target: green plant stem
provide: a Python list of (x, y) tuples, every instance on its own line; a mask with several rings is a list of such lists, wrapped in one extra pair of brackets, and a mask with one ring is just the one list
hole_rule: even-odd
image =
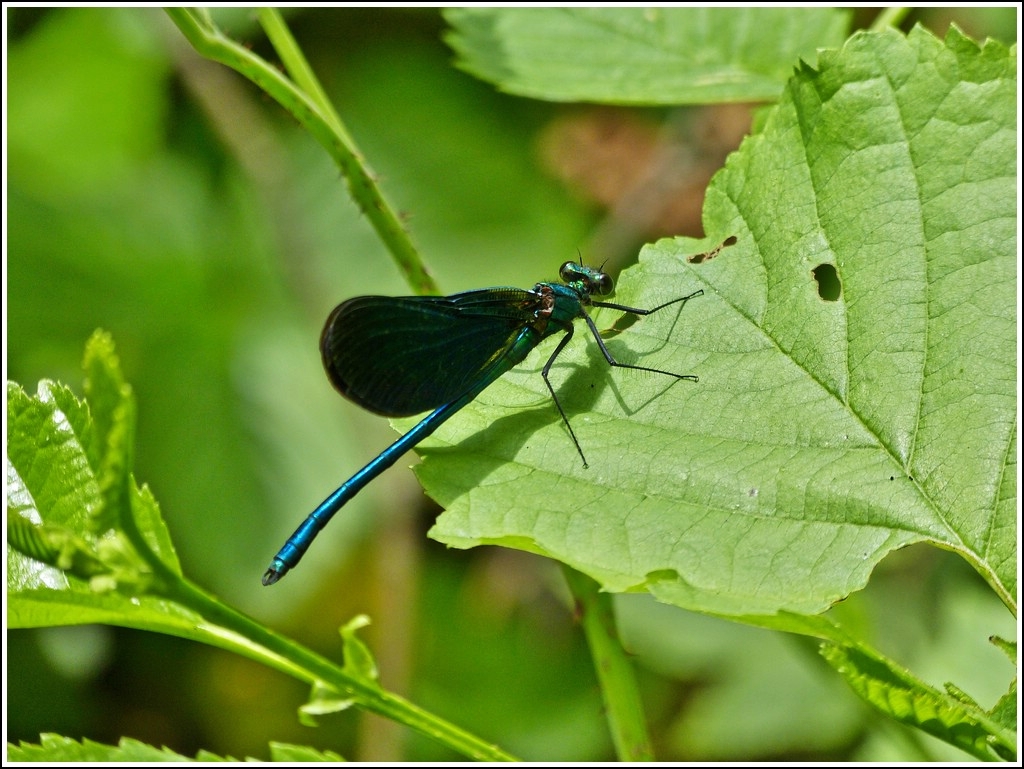
[[(170, 7), (166, 11), (198, 53), (235, 70), (252, 81), (287, 109), (329, 152), (345, 176), (353, 196), (395, 258), (414, 291), (424, 293), (440, 293), (396, 214), (387, 204), (367, 166), (279, 14), (271, 9), (261, 9), (259, 19), (294, 83), (256, 55), (224, 36), (204, 11)], [(160, 592), (210, 621), (205, 629), (211, 642), (311, 683), (321, 683), (353, 698), (362, 708), (407, 725), (469, 757), (489, 761), (515, 761), (512, 756), (449, 723), (380, 688), (374, 682), (349, 675), (328, 660), (280, 636), (221, 603), (172, 572), (155, 557), (149, 561), (157, 573)]]
[(478, 760), (495, 762), (517, 761), (513, 756), (402, 698), (379, 687), (376, 682), (351, 675), (329, 660), (279, 635), (214, 598), (190, 582), (175, 574), (155, 558), (151, 560), (159, 574), (156, 590), (166, 598), (201, 616), (207, 623), (201, 629), (211, 645), (242, 655), (311, 684), (320, 683), (345, 696), (350, 696), (359, 707), (408, 726), (466, 756)]
[(440, 292), (398, 216), (386, 201), (365, 161), (333, 109), (324, 109), (327, 99), (279, 15), (269, 12), (261, 14), (261, 21), (288, 69), (304, 86), (304, 91), (267, 62), (223, 34), (204, 10), (167, 7), (166, 12), (182, 33), (199, 54), (235, 70), (256, 84), (288, 111), (329, 153), (347, 180), (352, 197), (366, 215), (400, 268), (413, 291), (420, 294), (436, 294)]
[(589, 577), (563, 564), (563, 573), (575, 600), (577, 610), (593, 659), (614, 744), (619, 760), (628, 762), (653, 761), (654, 757), (632, 665), (620, 643), (616, 626), (611, 595), (600, 591), (598, 583)]
[(871, 28), (874, 31), (880, 31), (890, 27), (896, 28), (909, 13), (910, 7), (897, 7), (883, 8), (874, 21)]
[(354, 147), (354, 142), (344, 126), (290, 31), (279, 13), (273, 8), (264, 7), (257, 10), (259, 22), (289, 75), (295, 83), (316, 105), (334, 130), (345, 138), (349, 145)]

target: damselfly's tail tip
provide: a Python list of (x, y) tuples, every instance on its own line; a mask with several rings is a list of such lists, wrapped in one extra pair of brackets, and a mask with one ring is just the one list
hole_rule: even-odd
[(272, 566), (267, 569), (262, 578), (262, 582), (263, 586), (269, 586), (278, 582), (284, 575), (284, 570), (279, 571)]

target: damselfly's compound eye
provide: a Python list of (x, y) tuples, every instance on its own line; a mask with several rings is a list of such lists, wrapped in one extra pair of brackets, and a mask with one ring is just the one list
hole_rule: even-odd
[(565, 283), (570, 283), (582, 279), (584, 275), (579, 264), (571, 261), (564, 262), (559, 270), (559, 278)]
[(597, 272), (592, 278), (593, 286), (592, 293), (599, 295), (607, 295), (612, 293), (614, 289), (614, 284), (613, 280), (609, 275), (602, 272)]

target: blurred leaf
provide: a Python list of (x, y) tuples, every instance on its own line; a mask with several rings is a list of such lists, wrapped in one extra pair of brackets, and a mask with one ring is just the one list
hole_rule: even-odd
[[(994, 720), (1006, 729), (1013, 729), (1018, 727), (1018, 712), (1017, 679), (1015, 675), (1006, 693), (1002, 695), (990, 713)], [(989, 639), (991, 643), (1004, 652), (1010, 660), (1016, 665), (1017, 657), (1017, 643), (1007, 641), (997, 636), (993, 636)]]
[(774, 100), (800, 57), (813, 62), (817, 47), (839, 46), (849, 26), (850, 13), (828, 8), (663, 8), (466, 8), (446, 10), (445, 17), (455, 30), (445, 38), (459, 56), (456, 65), (508, 92), (541, 99), (649, 105), (690, 104)]
[(937, 691), (887, 660), (855, 646), (841, 646), (827, 643), (822, 646), (822, 655), (843, 677), (857, 693), (875, 707), (900, 722), (914, 726), (958, 747), (981, 760), (1015, 760), (1016, 735), (1012, 728), (1002, 727), (976, 705), (956, 696)]
[(342, 627), (340, 632), (343, 640), (344, 654), (344, 670), (354, 678), (359, 678), (369, 684), (377, 685), (378, 673), (377, 665), (370, 650), (362, 640), (357, 637), (357, 631), (369, 625), (371, 620), (365, 615), (357, 615), (350, 620)]
[[(408, 224), (446, 292), (492, 285), (517, 285), (557, 271), (559, 263), (573, 256), (589, 224), (580, 204), (566, 197), (564, 188), (552, 182), (538, 161), (534, 134), (552, 115), (551, 105), (513, 100), (451, 68), (449, 50), (431, 40), (403, 39), (398, 46), (383, 40), (353, 54), (350, 62), (331, 78), (340, 84), (335, 97), (360, 145), (386, 183), (388, 194), (402, 210), (415, 212)], [(337, 291), (332, 298), (369, 293), (408, 293), (384, 258), (376, 258), (380, 241), (360, 237), (364, 227), (348, 229), (339, 219), (336, 198), (340, 191), (335, 174), (321, 174), (322, 160), (315, 155), (308, 168), (303, 163), (302, 209), (311, 219), (308, 229), (326, 256), (322, 274)], [(404, 119), (394, 119), (400, 106)]]
[[(542, 348), (529, 369), (509, 373), (437, 433), (418, 472), (428, 492), (447, 509), (430, 533), (452, 547), (499, 544), (549, 555), (597, 578), (609, 591), (644, 590), (678, 606), (725, 615), (814, 614), (864, 586), (875, 564), (894, 549), (918, 541), (935, 542), (965, 557), (1012, 610), (1016, 594), (1015, 471), (1015, 59), (993, 40), (981, 48), (952, 29), (945, 44), (918, 28), (907, 38), (896, 32), (856, 34), (841, 51), (823, 53), (819, 71), (803, 66), (759, 135), (749, 138), (712, 183), (704, 214), (709, 243), (663, 241), (644, 250), (641, 266), (625, 275), (617, 302), (646, 307), (703, 287), (706, 293), (672, 317), (647, 317), (608, 344), (619, 359), (701, 376), (697, 385), (607, 371), (591, 344), (586, 362), (575, 344), (551, 371), (592, 468), (582, 468), (536, 373), (552, 347)], [(812, 270), (831, 263), (843, 286), (839, 301), (822, 300)], [(740, 241), (714, 260), (691, 266), (684, 257), (734, 234)], [(610, 325), (615, 316), (601, 312), (598, 324)]]
[(169, 71), (157, 40), (154, 10), (78, 8), (46, 15), (28, 37), (11, 46), (8, 67), (7, 109), (19, 118), (7, 122), (11, 172), (30, 169), (32, 174), (19, 174), (18, 182), (50, 196), (56, 191), (82, 191), (120, 176), (142, 157), (155, 150), (161, 142), (167, 90), (162, 85)]
[(316, 717), (346, 710), (356, 704), (353, 697), (343, 695), (333, 688), (320, 682), (316, 682), (312, 686), (308, 700), (299, 707), (298, 712), (299, 723), (307, 727), (316, 727), (320, 725)]
[(998, 636), (994, 636), (989, 639), (992, 644), (998, 648), (1012, 661), (1016, 661), (1017, 657), (1017, 643), (1009, 641)]
[[(245, 423), (249, 416), (239, 399), (236, 360), (246, 324), (263, 329), (295, 321), (293, 316), (282, 319), (280, 282), (275, 282), (267, 259), (272, 239), (257, 221), (261, 209), (232, 173), (219, 186), (209, 187), (196, 164), (168, 154), (113, 188), (101, 188), (74, 203), (30, 200), (23, 191), (11, 191), (9, 325), (12, 343), (9, 359), (13, 378), (54, 377), (69, 381), (76, 371), (67, 362), (80, 354), (82, 341), (99, 324), (116, 336), (137, 397), (146, 407), (139, 424), (137, 473), (160, 489), (165, 508), (174, 512), (175, 537), (203, 580), (239, 593), (260, 576), (251, 552), (272, 549), (281, 533), (261, 524), (276, 518), (261, 492), (258, 454)], [(210, 499), (215, 499), (223, 510), (246, 510), (245, 516), (209, 515)], [(311, 362), (310, 374), (323, 379)], [(216, 546), (230, 540), (236, 547)]]
[(991, 712), (991, 716), (995, 722), (1007, 730), (1012, 730), (1018, 728), (1017, 689), (1017, 680), (1015, 677), (1009, 687), (1007, 692), (998, 701)]
[[(816, 642), (783, 633), (773, 633), (710, 616), (682, 611), (642, 594), (616, 595), (616, 610), (625, 645), (640, 667), (680, 682), (688, 691), (682, 702), (672, 699), (664, 704), (665, 715), (652, 711), (651, 721), (672, 724), (667, 731), (673, 750), (662, 750), (663, 757), (680, 756), (695, 762), (740, 761), (749, 756), (776, 757), (809, 754), (838, 755), (863, 728), (864, 709), (839, 678), (813, 659)], [(774, 704), (770, 709), (763, 706), (767, 699)]]
[[(357, 615), (347, 622), (340, 631), (343, 640), (344, 658), (343, 669), (349, 676), (379, 690), (377, 665), (368, 648), (355, 634), (358, 630), (370, 624), (370, 619), (365, 615)], [(347, 710), (355, 703), (354, 697), (341, 695), (337, 690), (318, 681), (312, 686), (309, 700), (299, 708), (299, 719), (306, 726), (317, 726), (316, 716)]]

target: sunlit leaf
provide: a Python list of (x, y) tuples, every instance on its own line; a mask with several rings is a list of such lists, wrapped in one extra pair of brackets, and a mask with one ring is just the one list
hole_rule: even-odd
[[(584, 470), (537, 373), (553, 347), (549, 345), (486, 392), (437, 433), (418, 472), (428, 492), (446, 508), (431, 535), (450, 545), (500, 544), (549, 555), (589, 574), (613, 591), (645, 590), (678, 606), (727, 615), (819, 612), (866, 584), (873, 567), (891, 550), (916, 542), (931, 541), (963, 555), (1011, 608), (1016, 601), (1016, 75), (1013, 55), (997, 41), (979, 47), (953, 29), (944, 43), (918, 28), (907, 38), (895, 32), (857, 34), (839, 51), (823, 53), (818, 70), (803, 66), (757, 134), (749, 138), (710, 185), (704, 213), (709, 243), (666, 240), (643, 250), (640, 267), (623, 275), (617, 302), (646, 307), (703, 287), (705, 294), (668, 317), (647, 316), (608, 343), (621, 360), (701, 376), (698, 384), (608, 369), (592, 344), (576, 339), (551, 373), (591, 465)], [(842, 288), (837, 301), (822, 298), (813, 270), (832, 264)], [(734, 234), (739, 242), (710, 261), (691, 265), (686, 257)], [(616, 314), (600, 312), (599, 326), (611, 326)]]

